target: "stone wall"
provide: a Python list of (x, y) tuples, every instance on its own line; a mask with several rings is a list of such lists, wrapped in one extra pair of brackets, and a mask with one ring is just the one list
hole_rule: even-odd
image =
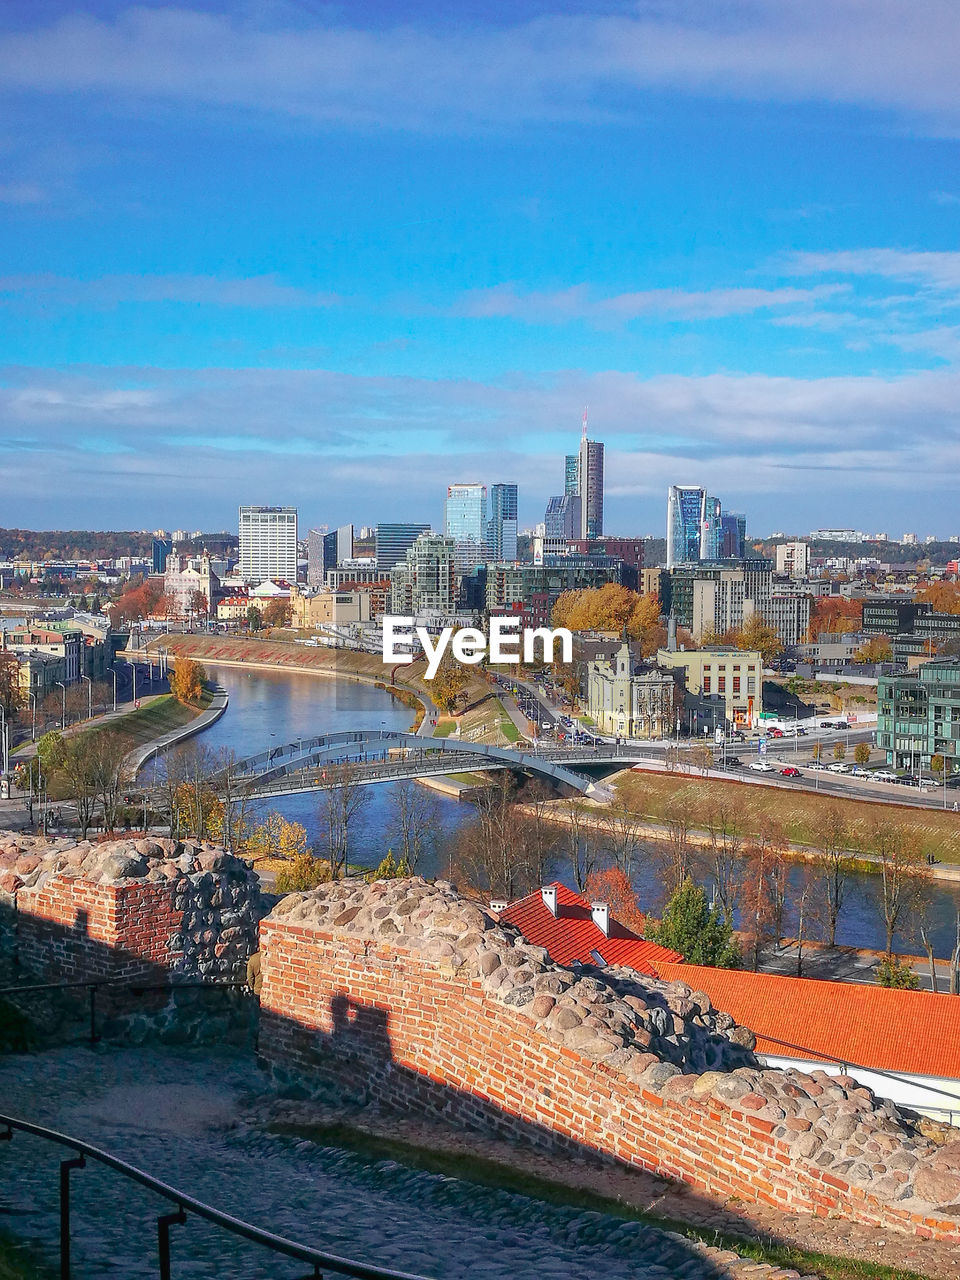
[(442, 1114), (454, 1123), (568, 1151), (591, 1152), (685, 1182), (713, 1197), (732, 1197), (960, 1241), (960, 1144), (933, 1147), (896, 1110), (847, 1077), (759, 1068), (751, 1055), (752, 1037), (686, 985), (564, 969), (447, 885), (412, 879), (374, 883), (347, 881), (283, 899), (261, 925), (261, 1055), (278, 1078), (396, 1108)]

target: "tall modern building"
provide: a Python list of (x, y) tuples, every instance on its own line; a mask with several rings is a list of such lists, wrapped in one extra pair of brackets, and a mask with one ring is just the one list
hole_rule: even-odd
[(490, 488), (489, 517), (487, 527), (487, 550), (491, 558), (497, 561), (512, 562), (517, 559), (518, 501), (518, 488), (516, 484), (497, 483)]
[(578, 489), (581, 506), (580, 538), (597, 538), (603, 534), (604, 463), (604, 444), (586, 438), (585, 427), (578, 458)]
[(668, 491), (667, 514), (666, 565), (668, 569), (680, 564), (693, 563), (700, 560), (701, 535), (707, 495), (702, 488), (690, 486), (670, 486)]
[(297, 577), (297, 509), (293, 507), (241, 506), (239, 510), (239, 576), (250, 582), (261, 582), (268, 579), (282, 579), (295, 584)]
[(746, 556), (746, 515), (739, 513), (724, 513), (721, 518), (722, 530), (720, 558), (742, 559)]
[(428, 532), (430, 528), (429, 524), (393, 523), (377, 523), (375, 537), (375, 553), (378, 569), (385, 575), (391, 571), (395, 565), (404, 560), (407, 551), (422, 534)]
[(169, 538), (154, 536), (152, 542), (152, 574), (161, 574), (165, 572), (166, 562), (173, 549), (173, 541)]
[(579, 454), (565, 455), (565, 472), (564, 495), (579, 495)]
[(307, 581), (309, 586), (321, 586), (325, 584), (328, 570), (351, 558), (353, 554), (354, 532), (353, 525), (349, 524), (328, 532), (326, 527), (311, 529), (308, 534), (308, 560)]
[(546, 538), (567, 542), (579, 539), (581, 523), (581, 499), (576, 493), (554, 496), (548, 499), (544, 519), (544, 533)]
[(487, 558), (486, 538), (487, 512), (487, 491), (485, 485), (473, 483), (448, 485), (444, 517), (444, 534), (454, 540), (457, 572), (469, 571)]
[(432, 533), (422, 533), (408, 549), (403, 559), (394, 566), (391, 572), (391, 612), (402, 615), (419, 615), (426, 612), (450, 614), (455, 606), (454, 543), (452, 539)]
[(699, 557), (703, 561), (714, 561), (720, 558), (723, 539), (723, 519), (721, 502), (718, 498), (706, 495), (703, 502), (701, 519)]

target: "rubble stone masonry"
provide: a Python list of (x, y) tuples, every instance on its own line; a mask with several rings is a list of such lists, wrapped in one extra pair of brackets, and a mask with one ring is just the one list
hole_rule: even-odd
[(373, 883), (351, 880), (284, 898), (261, 924), (261, 1055), (278, 1078), (391, 1107), (439, 1114), (456, 1124), (562, 1150), (595, 1153), (681, 1181), (712, 1197), (732, 1197), (929, 1236), (960, 1241), (960, 1142), (937, 1147), (919, 1134), (907, 1118), (849, 1077), (761, 1068), (752, 1055), (752, 1035), (686, 985), (647, 979), (628, 971), (566, 970), (449, 885), (414, 879)]

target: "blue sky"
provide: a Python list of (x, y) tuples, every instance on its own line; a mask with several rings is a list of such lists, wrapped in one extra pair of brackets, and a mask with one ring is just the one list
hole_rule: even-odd
[(169, 4), (8, 0), (0, 9), (0, 526), (234, 528), (238, 502), (295, 502), (306, 525), (409, 517), (440, 521), (447, 482), (518, 481), (523, 525), (539, 520), (588, 405), (592, 435), (607, 442), (608, 531), (660, 534), (668, 483), (705, 483), (760, 532), (842, 523), (885, 532), (960, 533), (955, 497), (960, 425), (960, 7), (947, 0), (695, 0), (325, 4), (315, 0)]

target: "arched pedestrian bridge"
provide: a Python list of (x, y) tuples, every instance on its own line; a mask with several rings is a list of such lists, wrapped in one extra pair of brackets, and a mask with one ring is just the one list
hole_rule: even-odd
[(534, 774), (598, 800), (607, 799), (610, 789), (577, 768), (637, 763), (648, 757), (635, 746), (556, 747), (521, 750), (460, 741), (454, 738), (425, 738), (415, 734), (382, 730), (341, 732), (302, 739), (253, 755), (230, 766), (234, 781), (251, 796), (266, 797), (310, 791), (337, 777), (339, 768), (350, 766), (350, 777), (360, 785), (480, 770), (513, 769)]

